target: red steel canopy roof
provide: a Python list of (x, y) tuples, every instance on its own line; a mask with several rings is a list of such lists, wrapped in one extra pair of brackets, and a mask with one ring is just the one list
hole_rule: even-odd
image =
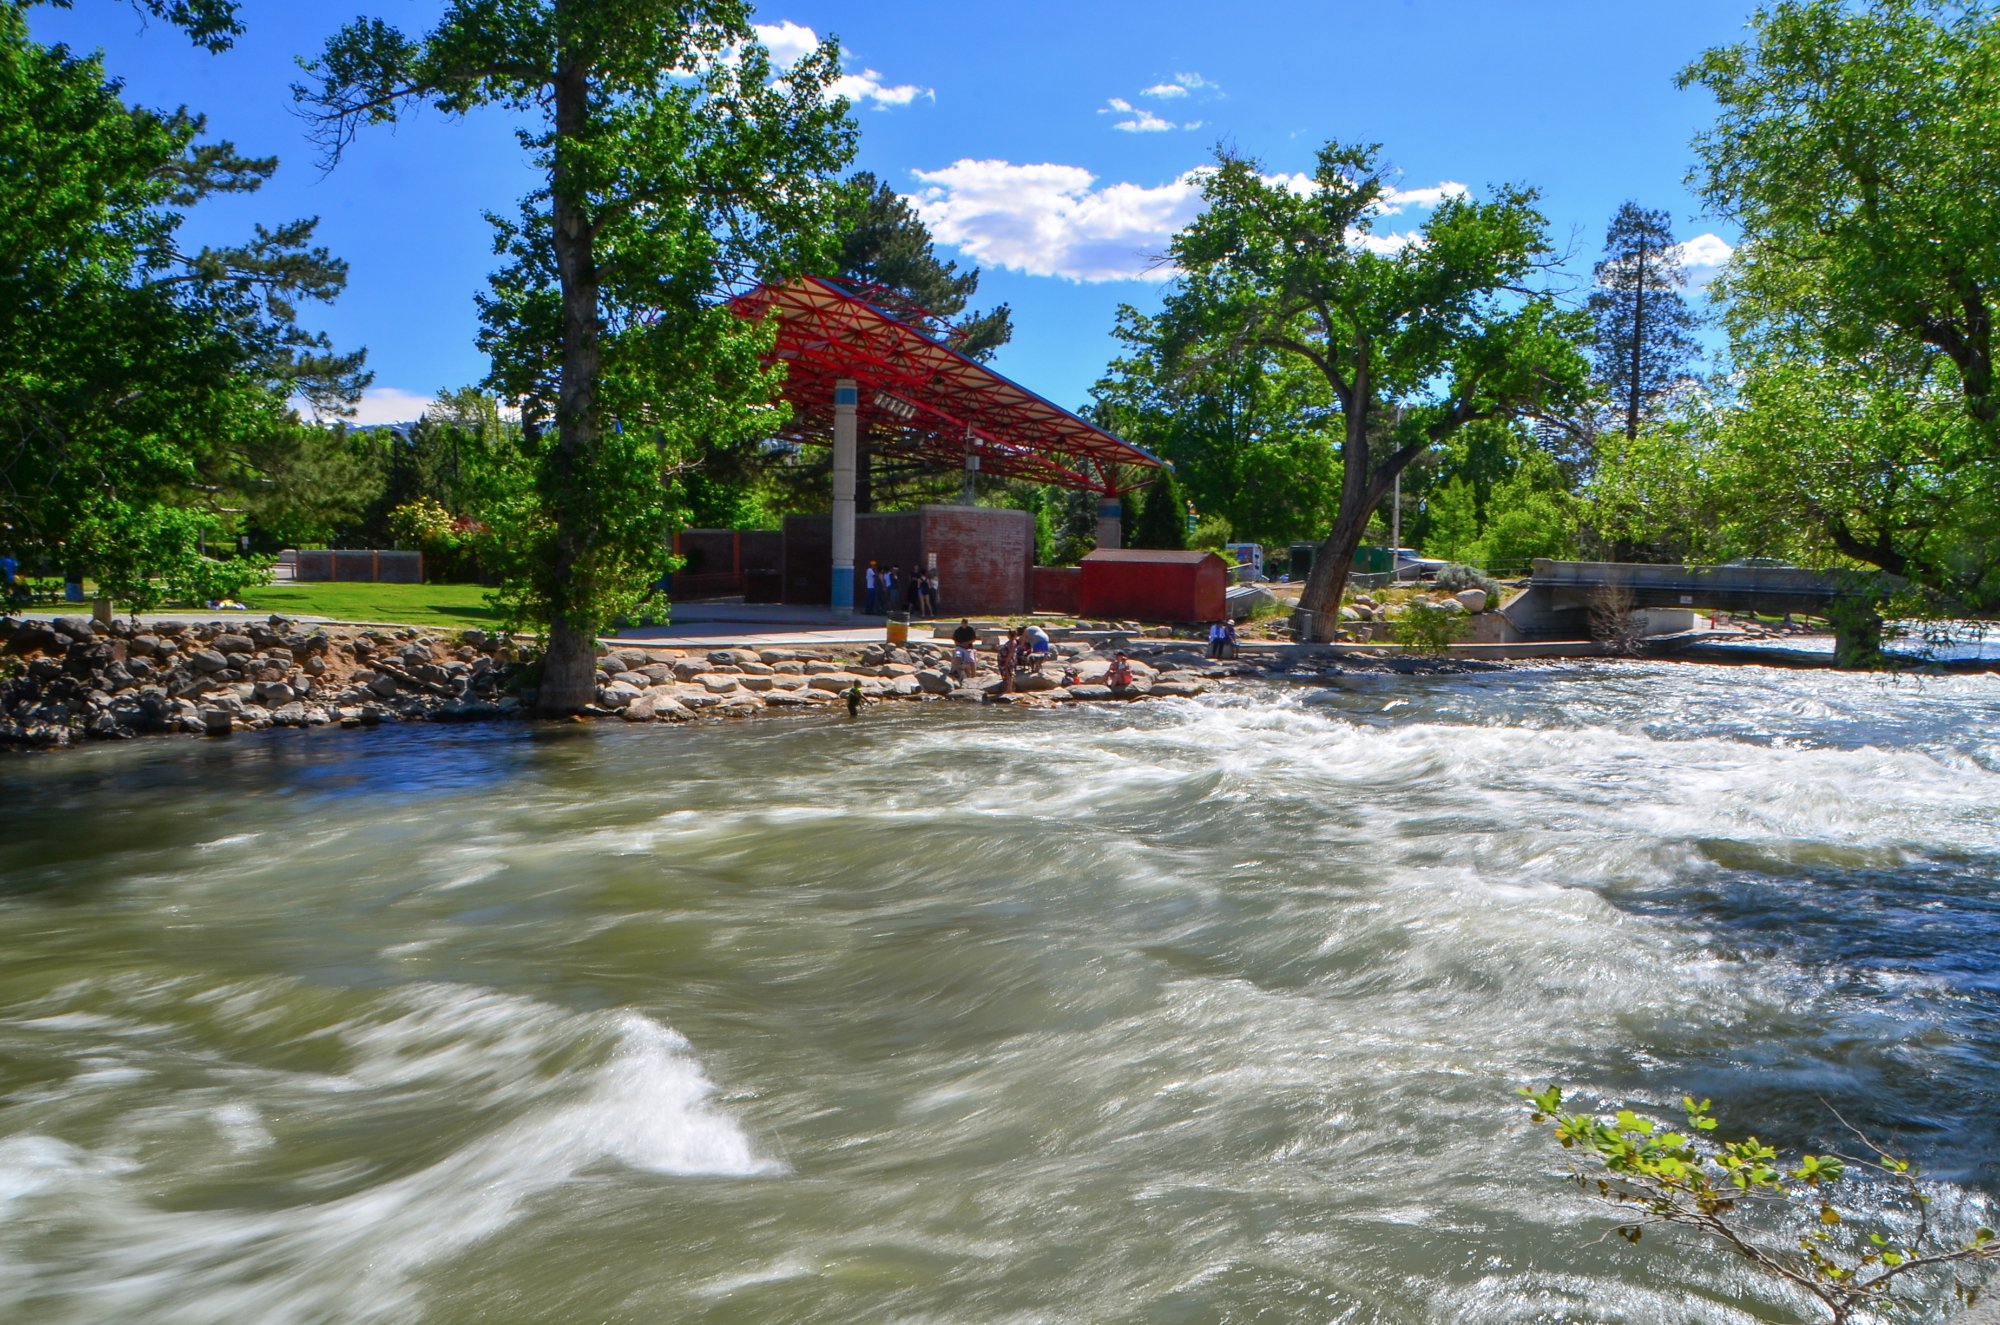
[(860, 422), (877, 456), (909, 456), (947, 468), (962, 468), (969, 447), (982, 472), (1115, 496), (1151, 480), (1129, 472), (1163, 468), (1159, 459), (1031, 392), (834, 281), (806, 275), (780, 285), (764, 284), (732, 301), (737, 312), (751, 318), (774, 312), (781, 322), (773, 354), (788, 367), (784, 396), (793, 411), (784, 439), (825, 445), (831, 438), (835, 381), (848, 378), (858, 383)]

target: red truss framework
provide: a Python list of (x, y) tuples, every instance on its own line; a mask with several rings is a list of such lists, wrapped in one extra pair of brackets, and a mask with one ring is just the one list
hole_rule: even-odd
[(779, 285), (763, 284), (731, 301), (738, 314), (753, 318), (775, 313), (780, 323), (773, 356), (788, 367), (783, 394), (793, 412), (784, 440), (822, 445), (831, 443), (835, 381), (850, 378), (859, 386), (859, 422), (876, 457), (910, 457), (945, 468), (963, 468), (968, 452), (978, 457), (980, 472), (1115, 496), (1146, 484), (1163, 465), (1159, 459), (1022, 387), (832, 280), (807, 276)]

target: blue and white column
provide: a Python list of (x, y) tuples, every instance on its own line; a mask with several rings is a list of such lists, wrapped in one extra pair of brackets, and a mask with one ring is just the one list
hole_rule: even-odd
[(1098, 507), (1096, 526), (1096, 547), (1100, 549), (1119, 549), (1122, 545), (1122, 501), (1113, 495), (1101, 499)]
[(858, 386), (852, 379), (838, 379), (834, 388), (831, 554), (832, 558), (831, 605), (836, 618), (851, 617), (855, 604), (855, 499), (857, 472), (857, 426)]

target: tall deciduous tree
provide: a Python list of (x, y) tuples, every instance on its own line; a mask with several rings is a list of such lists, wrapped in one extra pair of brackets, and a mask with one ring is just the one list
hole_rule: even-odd
[(2000, 427), (2000, 395), (1994, 379), (1995, 319), (2000, 307), (2000, 16), (1988, 5), (1926, 0), (1783, 0), (1754, 18), (1755, 41), (1710, 50), (1678, 76), (1681, 86), (1701, 85), (1721, 104), (1716, 127), (1694, 140), (1700, 166), (1696, 179), (1709, 205), (1741, 226), (1744, 240), (1723, 288), (1733, 299), (1733, 330), (1786, 317), (1809, 318), (1835, 356), (1872, 353), (1881, 328), (1934, 347), (1953, 360), (1966, 413), (1991, 437)]
[(1994, 322), (2000, 301), (2000, 13), (1985, 5), (1889, 0), (1859, 6), (1827, 0), (1786, 0), (1756, 15), (1754, 41), (1709, 51), (1680, 76), (1713, 92), (1721, 107), (1716, 129), (1698, 138), (1699, 182), (1710, 205), (1742, 226), (1743, 244), (1718, 285), (1738, 367), (1738, 406), (1718, 423), (1736, 489), (1769, 523), (1794, 528), (1807, 548), (1881, 567), (1982, 611), (2000, 603), (2000, 393), (1994, 381)]
[(1282, 545), (1321, 534), (1333, 520), (1340, 488), (1337, 460), (1324, 429), (1332, 401), (1324, 380), (1310, 364), (1268, 348), (1233, 350), (1227, 345), (1171, 345), (1160, 321), (1121, 306), (1113, 333), (1125, 350), (1093, 389), (1096, 413), (1106, 428), (1173, 463), (1177, 483), (1205, 517), (1225, 517), (1239, 540)]
[[(345, 266), (312, 244), (311, 220), (264, 228), (236, 247), (192, 251), (179, 238), (186, 209), (214, 193), (255, 191), (274, 170), (275, 160), (242, 158), (227, 142), (203, 142), (200, 117), (128, 106), (98, 58), (35, 43), (27, 33), (24, 4), (0, 2), (0, 152), (11, 181), (0, 207), (0, 457), (0, 538), (28, 562), (92, 575), (131, 598), (152, 599), (160, 576), (174, 592), (196, 592), (210, 565), (199, 556), (200, 540), (216, 524), (207, 502), (296, 433), (288, 401), (297, 394), (336, 411), (366, 384), (359, 354), (340, 355), (295, 322), (300, 300), (333, 298), (344, 282)], [(170, 18), (205, 45), (220, 47), (234, 34), (234, 6), (207, 0), (150, 0), (141, 8)]]
[(495, 104), (526, 119), (522, 140), (548, 181), (511, 220), (494, 220), (505, 265), (480, 303), (494, 387), (521, 404), (535, 467), (534, 485), (511, 509), (504, 600), (516, 616), (548, 628), (538, 705), (546, 713), (574, 711), (593, 699), (595, 637), (644, 593), (667, 565), (665, 477), (699, 439), (748, 437), (768, 430), (773, 381), (758, 359), (771, 331), (744, 323), (716, 301), (726, 274), (745, 269), (776, 277), (829, 259), (832, 176), (851, 157), (854, 131), (843, 101), (829, 93), (838, 72), (838, 45), (831, 40), (774, 80), (769, 54), (755, 41), (745, 0), (451, 0), (436, 28), (418, 41), (375, 19), (341, 30), (307, 71), (318, 81), (296, 94), (316, 118), (331, 161), (364, 124), (389, 121), (418, 102), (456, 113)]
[(1594, 266), (1594, 289), (1587, 302), (1595, 324), (1595, 360), (1597, 381), (1621, 416), (1626, 437), (1634, 438), (1660, 401), (1682, 380), (1697, 348), (1691, 333), (1696, 319), (1683, 294), (1686, 278), (1677, 258), (1669, 214), (1628, 201), (1621, 205), (1607, 231), (1604, 257)]
[(1323, 377), (1335, 400), (1342, 475), (1338, 511), (1300, 599), (1308, 639), (1325, 642), (1334, 636), (1340, 594), (1368, 522), (1402, 469), (1473, 421), (1560, 408), (1581, 392), (1587, 368), (1578, 347), (1588, 327), (1584, 313), (1559, 310), (1550, 296), (1529, 285), (1550, 251), (1532, 190), (1504, 186), (1489, 200), (1447, 197), (1412, 242), (1396, 244), (1373, 234), (1387, 182), (1379, 147), (1332, 143), (1320, 150), (1308, 188), (1268, 179), (1252, 159), (1226, 156), (1202, 184), (1208, 209), (1173, 241), (1172, 256), (1183, 274), (1168, 293), (1163, 319), (1186, 344), (1233, 341), (1294, 355)]

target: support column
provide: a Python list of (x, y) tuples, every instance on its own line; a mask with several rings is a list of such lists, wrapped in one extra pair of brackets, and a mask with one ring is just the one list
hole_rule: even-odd
[(854, 608), (855, 508), (858, 386), (852, 379), (840, 379), (835, 383), (834, 400), (831, 543), (832, 570), (831, 583), (831, 607), (836, 618), (851, 617)]
[(1097, 513), (1096, 534), (1096, 546), (1100, 549), (1116, 549), (1122, 547), (1122, 502), (1116, 497), (1107, 497), (1100, 500)]

